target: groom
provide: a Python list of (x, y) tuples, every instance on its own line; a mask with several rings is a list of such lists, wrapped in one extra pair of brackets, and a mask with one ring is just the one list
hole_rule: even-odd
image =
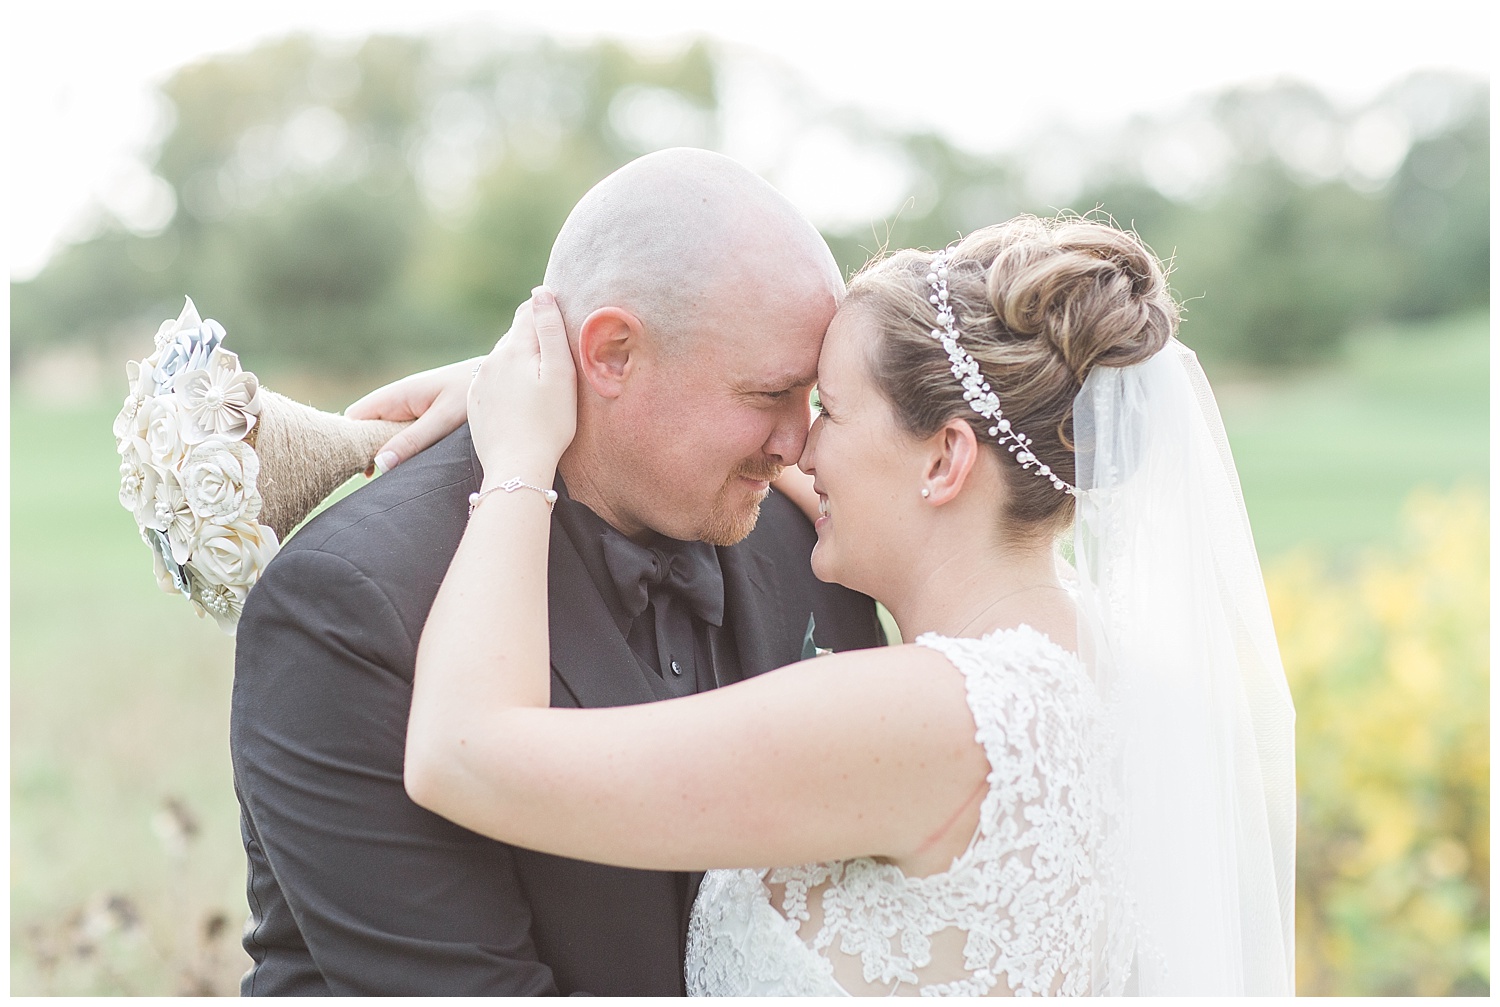
[[(560, 464), (550, 543), (549, 608), (553, 706), (604, 707), (655, 701), (734, 682), (799, 659), (811, 614), (822, 646), (848, 650), (881, 642), (871, 601), (813, 578), (808, 562), (815, 535), (799, 511), (764, 484), (801, 454), (821, 339), (843, 290), (837, 268), (818, 232), (768, 185), (729, 159), (703, 151), (673, 150), (642, 157), (601, 182), (578, 203), (555, 242), (547, 272), (581, 361), (578, 436)], [(541, 854), (481, 838), (414, 805), (403, 791), (402, 762), (415, 652), (425, 618), (466, 523), (467, 500), (482, 476), (466, 427), (318, 516), (289, 542), (251, 593), (239, 626), (230, 743), (248, 861), (249, 920), (243, 942), (254, 963), (242, 982), (243, 994), (682, 994), (685, 928), (698, 876), (607, 867)]]

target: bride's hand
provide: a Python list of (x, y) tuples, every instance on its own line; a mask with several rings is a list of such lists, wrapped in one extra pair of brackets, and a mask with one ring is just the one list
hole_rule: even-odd
[[(374, 468), (385, 473), (445, 437), (463, 424), (467, 417), (467, 397), (475, 366), (484, 358), (477, 357), (403, 377), (367, 394), (345, 409), (345, 415), (354, 419), (373, 420), (414, 421), (384, 444), (375, 455)], [(372, 475), (374, 470), (366, 470), (366, 476)]]
[(468, 419), (476, 451), (485, 470), (485, 487), (514, 476), (550, 487), (557, 463), (575, 435), (577, 415), (576, 371), (561, 315), (551, 291), (538, 286), (530, 300), (517, 309), (514, 324), (478, 368), (468, 392)]

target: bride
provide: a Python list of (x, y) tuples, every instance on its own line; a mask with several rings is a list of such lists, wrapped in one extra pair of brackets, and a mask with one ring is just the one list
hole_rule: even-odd
[[(690, 994), (1288, 994), (1292, 993), (1293, 718), (1238, 484), (1212, 396), (1193, 355), (1174, 339), (1177, 316), (1160, 264), (1135, 235), (1092, 220), (1022, 218), (983, 229), (936, 253), (906, 250), (871, 263), (854, 278), (821, 348), (816, 417), (793, 489), (817, 527), (814, 573), (882, 600), (911, 644), (821, 657), (708, 693), (640, 706), (595, 710), (550, 710), (546, 584), (550, 485), (575, 428), (576, 376), (560, 312), (542, 287), (477, 372), (468, 393), (468, 419), (486, 478), (421, 640), (406, 751), (406, 788), (417, 803), (492, 838), (571, 857), (642, 869), (708, 870), (691, 917), (686, 968)], [(1073, 565), (1058, 558), (1070, 529)]]

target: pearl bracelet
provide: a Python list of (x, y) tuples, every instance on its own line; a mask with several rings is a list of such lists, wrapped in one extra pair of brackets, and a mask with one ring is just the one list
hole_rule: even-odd
[(550, 513), (558, 497), (556, 491), (527, 483), (516, 477), (512, 477), (501, 484), (484, 491), (471, 493), (468, 500), (469, 506), (468, 512), (471, 517), (481, 500), (485, 497), (497, 491), (504, 491), (509, 494), (519, 489), (527, 489), (535, 491), (541, 494), (547, 502)]

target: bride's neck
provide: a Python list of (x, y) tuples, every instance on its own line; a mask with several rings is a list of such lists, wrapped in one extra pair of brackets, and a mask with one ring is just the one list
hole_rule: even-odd
[(1040, 538), (1020, 544), (991, 543), (987, 548), (958, 547), (936, 554), (915, 573), (902, 596), (885, 602), (907, 642), (928, 631), (947, 636), (979, 637), (992, 630), (1041, 620), (1065, 598), (1051, 541)]

